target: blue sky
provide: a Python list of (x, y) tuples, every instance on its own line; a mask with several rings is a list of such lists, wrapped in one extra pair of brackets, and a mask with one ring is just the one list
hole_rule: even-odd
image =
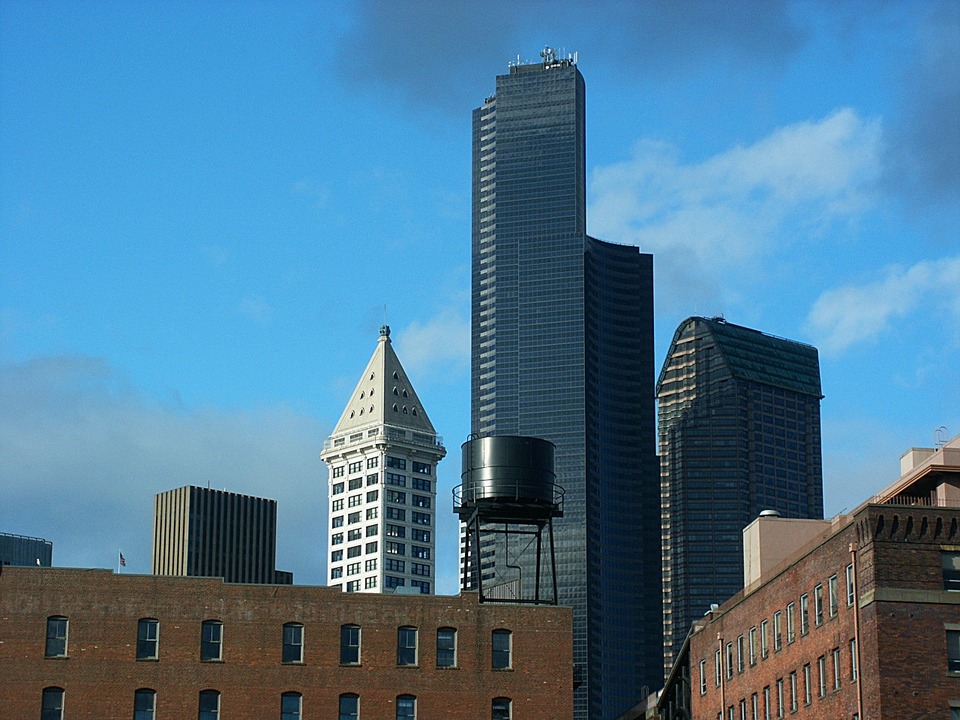
[[(0, 0), (0, 530), (53, 539), (57, 565), (112, 567), (121, 547), (131, 572), (149, 572), (152, 496), (169, 488), (198, 483), (279, 499), (278, 565), (306, 584), (324, 582), (326, 473), (318, 454), (376, 344), (379, 324), (390, 323), (396, 349), (449, 453), (439, 470), (440, 508), (459, 479), (459, 448), (469, 431), (470, 116), (512, 60), (536, 60), (544, 44), (577, 54), (587, 84), (588, 232), (607, 241), (636, 244), (655, 255), (657, 364), (680, 320), (693, 314), (715, 316), (820, 347), (826, 514), (854, 506), (899, 476), (899, 453), (960, 429), (960, 2), (594, 2), (581, 7), (542, 2), (59, 3)], [(441, 511), (438, 589), (456, 591), (456, 522)]]

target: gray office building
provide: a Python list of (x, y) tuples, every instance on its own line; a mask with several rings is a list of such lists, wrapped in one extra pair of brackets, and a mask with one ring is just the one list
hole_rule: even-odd
[(729, 323), (721, 318), (690, 317), (678, 326), (658, 380), (664, 591), (664, 661), (668, 672), (693, 622), (707, 613), (712, 603), (721, 604), (743, 588), (742, 530), (765, 510), (777, 510), (783, 518), (823, 518), (820, 412), (821, 390), (818, 353), (814, 347)]
[[(473, 112), (473, 156), (471, 429), (477, 435), (524, 435), (544, 438), (556, 444), (557, 483), (565, 489), (564, 516), (555, 526), (559, 602), (574, 610), (575, 718), (611, 719), (639, 701), (644, 687), (658, 688), (662, 680), (659, 478), (655, 446), (652, 257), (633, 247), (606, 243), (586, 235), (585, 84), (573, 57), (559, 58), (548, 47), (540, 63), (514, 65), (496, 80), (496, 93)], [(528, 558), (518, 562), (504, 547), (491, 541), (480, 544), (483, 581), (507, 586), (532, 582)]]
[(292, 584), (292, 574), (275, 569), (276, 547), (277, 503), (273, 500), (202, 487), (187, 486), (156, 494), (154, 502), (152, 573), (158, 575), (221, 577), (228, 582), (245, 583)]
[(52, 567), (52, 542), (39, 538), (6, 533), (0, 533), (0, 565), (17, 566), (33, 566)]

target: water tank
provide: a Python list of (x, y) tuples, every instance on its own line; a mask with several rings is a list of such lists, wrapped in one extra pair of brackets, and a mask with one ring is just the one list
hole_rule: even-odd
[(502, 502), (513, 502), (554, 505), (557, 501), (554, 464), (555, 445), (541, 438), (514, 436), (488, 436), (469, 440), (462, 445), (461, 500), (463, 504), (490, 504)]

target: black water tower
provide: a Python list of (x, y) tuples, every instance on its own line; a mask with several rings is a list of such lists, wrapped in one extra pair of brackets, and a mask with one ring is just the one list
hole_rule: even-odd
[[(553, 533), (553, 519), (563, 515), (563, 489), (556, 485), (554, 463), (555, 445), (544, 439), (519, 436), (471, 436), (462, 446), (462, 484), (453, 490), (454, 509), (465, 526), (465, 540), (462, 587), (478, 589), (480, 602), (503, 601), (540, 604), (557, 604), (556, 566)], [(522, 581), (518, 580), (515, 592), (496, 592), (498, 580), (487, 578), (485, 585), (480, 549), (485, 542), (498, 538), (505, 549), (527, 537), (534, 547), (532, 567), (534, 574), (531, 596), (524, 596)], [(552, 597), (545, 598), (542, 593), (544, 556), (545, 550), (550, 574), (548, 586), (552, 588)], [(520, 573), (520, 565), (507, 565)], [(547, 544), (545, 549), (543, 534), (547, 529)]]

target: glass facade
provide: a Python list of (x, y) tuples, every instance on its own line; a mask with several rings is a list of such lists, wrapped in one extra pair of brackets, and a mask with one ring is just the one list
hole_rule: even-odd
[(664, 662), (668, 671), (693, 621), (703, 616), (713, 603), (721, 604), (743, 588), (742, 530), (764, 510), (772, 509), (789, 518), (823, 518), (820, 424), (821, 389), (817, 348), (725, 322), (719, 318), (692, 317), (683, 322), (675, 334), (658, 381), (664, 592)]
[[(496, 80), (496, 94), (473, 113), (472, 395), (471, 431), (478, 435), (527, 435), (548, 439), (556, 445), (557, 482), (565, 489), (564, 516), (555, 526), (559, 602), (574, 610), (575, 718), (614, 718), (640, 700), (641, 686), (659, 687), (661, 679), (661, 608), (658, 479), (655, 449), (652, 258), (633, 247), (611, 245), (585, 235), (585, 85), (574, 62), (545, 51), (543, 63), (515, 66)], [(529, 598), (530, 559), (509, 555), (499, 539), (480, 542), (484, 583), (517, 584)]]

